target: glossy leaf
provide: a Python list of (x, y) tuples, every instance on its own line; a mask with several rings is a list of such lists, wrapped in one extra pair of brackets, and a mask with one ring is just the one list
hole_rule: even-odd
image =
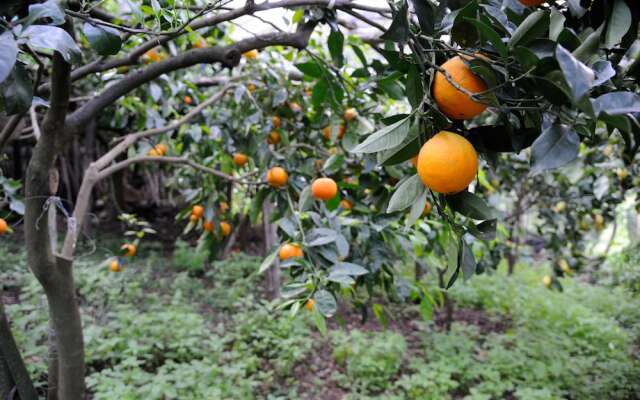
[(401, 183), (399, 187), (395, 190), (389, 202), (387, 209), (387, 213), (403, 210), (409, 207), (418, 200), (419, 196), (425, 191), (425, 187), (418, 175), (414, 175)]
[(85, 23), (83, 27), (83, 32), (91, 45), (96, 51), (99, 54), (105, 56), (118, 54), (122, 44), (119, 32), (113, 28)]
[(407, 41), (409, 33), (408, 5), (406, 1), (403, 1), (394, 16), (391, 24), (388, 29), (381, 37), (384, 40), (389, 40), (397, 42), (404, 43)]
[(29, 12), (24, 22), (24, 25), (29, 25), (38, 20), (44, 18), (50, 18), (50, 25), (60, 25), (64, 23), (64, 11), (61, 9), (59, 1), (55, 0), (49, 0), (40, 4), (31, 4), (29, 7)]
[(608, 19), (606, 30), (605, 29), (603, 44), (605, 48), (612, 48), (619, 44), (631, 26), (632, 20), (631, 11), (624, 0), (614, 0), (613, 7)]
[(546, 170), (558, 168), (571, 162), (577, 157), (580, 143), (580, 140), (576, 132), (566, 125), (556, 124), (546, 129), (536, 141), (532, 145), (531, 161), (532, 165), (531, 173), (534, 174)]
[(314, 294), (314, 298), (316, 302), (316, 306), (319, 311), (326, 317), (332, 317), (335, 313), (337, 309), (336, 301), (333, 295), (329, 292), (325, 290), (320, 290)]
[(476, 271), (476, 262), (472, 251), (470, 246), (463, 240), (461, 240), (461, 259), (460, 261), (461, 265), (461, 269), (463, 273), (463, 277), (465, 281), (472, 277)]
[(0, 83), (6, 80), (13, 68), (15, 64), (18, 52), (18, 48), (15, 40), (11, 32), (4, 32), (0, 37)]
[(594, 86), (595, 80), (595, 74), (593, 70), (586, 66), (560, 45), (558, 45), (556, 51), (556, 58), (571, 92), (574, 101), (577, 102)]
[(55, 26), (39, 25), (31, 25), (24, 30), (20, 36), (21, 40), (27, 40), (30, 45), (36, 48), (53, 50), (58, 52), (68, 63), (79, 61), (81, 52), (79, 48), (72, 37), (63, 29)]
[(343, 66), (344, 60), (343, 52), (344, 44), (344, 37), (342, 33), (338, 30), (332, 31), (329, 36), (328, 41), (328, 46), (331, 57), (335, 65), (339, 68)]
[(434, 32), (435, 16), (435, 7), (431, 1), (432, 0), (411, 0), (413, 7), (418, 18), (418, 21), (422, 32), (426, 34), (431, 34)]
[(354, 153), (373, 153), (392, 148), (402, 143), (409, 133), (410, 123), (410, 117), (406, 117), (377, 131), (369, 136), (366, 140), (350, 151)]
[(18, 62), (5, 81), (0, 84), (0, 96), (2, 100), (4, 110), (8, 115), (25, 113), (32, 104), (33, 94), (33, 85), (29, 78), (28, 73), (24, 67)]
[(640, 112), (640, 95), (630, 92), (612, 92), (610, 93), (604, 94), (593, 100), (592, 99), (592, 104), (595, 115), (598, 116), (603, 112), (610, 115), (616, 115)]
[(448, 203), (454, 211), (473, 219), (480, 220), (490, 220), (496, 218), (495, 213), (481, 197), (467, 191), (465, 191), (452, 195), (446, 197)]
[(526, 16), (528, 17), (521, 23), (513, 34), (508, 43), (509, 48), (514, 48), (517, 46), (524, 46), (536, 39), (544, 37), (549, 28), (550, 22), (550, 17), (548, 11), (538, 10)]

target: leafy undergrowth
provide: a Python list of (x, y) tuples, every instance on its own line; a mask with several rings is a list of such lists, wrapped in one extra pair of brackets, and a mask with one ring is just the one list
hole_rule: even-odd
[[(510, 279), (501, 274), (479, 276), (455, 286), (450, 293), (455, 302), (454, 321), (448, 333), (442, 326), (443, 313), (436, 313), (434, 321), (421, 321), (413, 305), (389, 305), (390, 325), (386, 331), (374, 320), (361, 325), (353, 312), (344, 313), (345, 326), (331, 322), (328, 337), (319, 336), (305, 313), (293, 318), (272, 308), (261, 296), (261, 277), (255, 273), (260, 260), (237, 253), (225, 261), (204, 265), (201, 255), (182, 252), (168, 258), (153, 253), (138, 257), (119, 274), (108, 272), (105, 253), (79, 259), (75, 267), (83, 318), (88, 369), (88, 385), (93, 399), (503, 399), (635, 399), (640, 391), (640, 365), (636, 353), (640, 334), (640, 300), (621, 287), (590, 286), (568, 278), (562, 281), (564, 292), (546, 290), (540, 282), (544, 269), (522, 267)], [(41, 390), (46, 380), (46, 302), (37, 283), (26, 271), (24, 254), (2, 244), (0, 258), (11, 262), (2, 272), (7, 309), (30, 372), (38, 379)]]

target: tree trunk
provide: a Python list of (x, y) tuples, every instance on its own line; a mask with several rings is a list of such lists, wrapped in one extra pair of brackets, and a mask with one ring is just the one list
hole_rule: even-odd
[(25, 366), (10, 329), (10, 325), (6, 316), (2, 299), (2, 289), (0, 286), (0, 397), (4, 399), (12, 398), (11, 393), (15, 390), (18, 394), (20, 400), (37, 400), (37, 393), (29, 376)]
[[(271, 223), (270, 221), (273, 209), (273, 205), (270, 200), (265, 200), (263, 204), (263, 217), (265, 254), (276, 245), (277, 233), (275, 224)], [(276, 258), (272, 266), (267, 271), (267, 285), (271, 300), (272, 299), (280, 298), (280, 274), (279, 259)]]
[(44, 289), (48, 301), (51, 323), (55, 332), (55, 344), (58, 354), (58, 398), (65, 400), (82, 400), (84, 396), (84, 376), (85, 372), (82, 328), (79, 309), (76, 299), (72, 267), (72, 260), (54, 256), (49, 238), (48, 219), (44, 214), (44, 207), (47, 200), (58, 189), (50, 186), (50, 172), (54, 167), (55, 156), (60, 153), (65, 132), (65, 119), (67, 112), (70, 84), (70, 67), (58, 53), (54, 53), (51, 80), (52, 88), (49, 109), (42, 125), (42, 134), (35, 147), (27, 169), (27, 176), (25, 184), (25, 209), (24, 226), (28, 265)]

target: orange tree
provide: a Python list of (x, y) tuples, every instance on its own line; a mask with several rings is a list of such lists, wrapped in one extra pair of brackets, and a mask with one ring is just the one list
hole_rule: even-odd
[[(73, 1), (63, 6), (53, 1), (36, 4), (10, 3), (1, 9), (0, 72), (2, 107), (7, 117), (0, 133), (0, 147), (14, 138), (22, 119), (28, 119), (35, 139), (25, 183), (25, 238), (29, 265), (47, 295), (57, 357), (49, 365), (49, 390), (62, 399), (82, 399), (84, 390), (83, 338), (73, 279), (73, 259), (78, 233), (88, 210), (94, 185), (116, 173), (150, 163), (183, 165), (199, 172), (174, 179), (189, 204), (183, 213), (191, 228), (203, 229), (203, 242), (219, 243), (226, 233), (233, 235), (232, 208), (219, 207), (241, 185), (255, 221), (260, 213), (279, 230), (270, 229), (272, 248), (261, 268), (273, 270), (288, 269), (291, 279), (284, 287), (282, 305), (296, 311), (305, 304), (320, 327), (336, 308), (336, 294), (365, 305), (379, 287), (392, 298), (411, 294), (392, 268), (399, 257), (425, 256), (424, 243), (438, 255), (441, 286), (450, 287), (461, 273), (466, 279), (478, 270), (471, 246), (495, 236), (498, 213), (490, 208), (474, 182), (480, 154), (480, 177), (496, 162), (509, 169), (509, 157), (495, 158), (495, 152), (526, 152), (534, 176), (574, 161), (582, 141), (588, 148), (610, 135), (620, 135), (624, 147), (622, 160), (631, 171), (639, 143), (637, 76), (640, 44), (637, 40), (638, 10), (625, 0), (549, 3), (508, 1), (503, 7), (493, 1), (397, 1), (382, 9), (342, 0), (282, 0), (227, 9), (223, 3), (141, 1), (132, 8), (113, 0), (95, 7)], [(94, 122), (120, 132), (86, 169), (61, 247), (50, 243), (57, 229), (40, 216), (57, 191), (56, 161)], [(243, 16), (258, 17), (262, 10), (293, 8), (292, 31), (275, 30), (234, 41), (229, 33), (231, 23)], [(344, 14), (380, 30), (382, 35), (369, 41), (377, 56), (372, 58), (340, 31), (338, 14)], [(279, 70), (256, 74), (257, 64), (294, 60), (303, 84)], [(326, 49), (308, 48), (311, 35), (318, 26), (329, 26)], [(313, 197), (312, 181), (325, 176), (337, 183), (336, 197), (332, 182)], [(284, 243), (292, 244), (278, 269), (271, 268)], [(308, 50), (273, 52), (255, 52), (273, 46)], [(415, 223), (428, 208), (433, 204), (428, 223)], [(320, 143), (326, 135), (337, 146), (328, 149)], [(183, 69), (204, 79), (183, 80)], [(425, 290), (412, 290), (417, 299), (431, 297)], [(407, 162), (416, 156), (417, 172)], [(427, 314), (430, 301), (422, 301)]]

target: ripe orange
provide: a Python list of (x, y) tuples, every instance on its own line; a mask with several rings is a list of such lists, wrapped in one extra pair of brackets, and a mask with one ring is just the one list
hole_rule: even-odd
[(254, 93), (256, 89), (257, 88), (255, 84), (251, 83), (250, 83), (247, 85), (247, 89), (250, 93)]
[(280, 128), (281, 126), (281, 118), (278, 116), (272, 116), (272, 126), (275, 128)]
[(192, 215), (199, 219), (203, 216), (204, 210), (204, 208), (200, 205), (194, 205), (192, 208)]
[(280, 167), (273, 167), (267, 171), (266, 179), (268, 184), (274, 187), (281, 187), (286, 185), (288, 181), (288, 174), (284, 168)]
[(425, 204), (423, 211), (422, 216), (427, 216), (430, 212), (432, 208), (432, 207), (431, 203), (427, 201)]
[(193, 45), (194, 48), (198, 48), (198, 49), (207, 47), (207, 43), (205, 39), (204, 38), (200, 38), (200, 39), (196, 41)]
[(303, 257), (303, 252), (299, 245), (295, 244), (286, 244), (282, 245), (279, 251), (279, 256), (280, 260), (284, 261), (285, 260), (294, 257)]
[(200, 218), (197, 216), (193, 214), (191, 214), (189, 219), (190, 219), (191, 222), (197, 222)]
[(5, 219), (0, 218), (0, 234), (4, 234), (8, 232), (8, 224)]
[[(462, 120), (471, 119), (484, 111), (487, 106), (475, 101), (469, 96), (455, 87), (450, 83), (442, 72), (437, 72), (434, 79), (432, 89), (433, 98), (441, 111), (450, 118)], [(443, 63), (441, 68), (445, 70), (456, 84), (471, 93), (478, 93), (487, 90), (486, 84), (467, 67), (461, 57), (456, 56)]]
[(208, 232), (212, 232), (214, 228), (213, 222), (211, 221), (205, 221), (203, 224), (203, 230)]
[(311, 188), (312, 194), (316, 199), (325, 200), (325, 201), (334, 198), (338, 192), (338, 188), (336, 183), (333, 179), (324, 177), (314, 180)]
[(117, 260), (113, 260), (110, 264), (110, 270), (113, 272), (119, 272), (121, 271), (121, 267)]
[(289, 104), (289, 108), (290, 108), (292, 112), (297, 113), (302, 111), (302, 107), (296, 102), (290, 102)]
[(543, 3), (546, 0), (519, 0), (519, 2), (525, 6), (537, 6)]
[(142, 59), (145, 64), (161, 61), (163, 57), (159, 54), (159, 52), (154, 49), (151, 49), (144, 53), (142, 57)]
[(233, 156), (233, 161), (236, 166), (241, 167), (245, 165), (247, 163), (248, 159), (247, 155), (246, 155), (243, 153), (234, 153)]
[[(327, 126), (322, 130), (323, 134), (323, 138), (326, 140), (330, 140), (331, 136), (331, 126)], [(342, 139), (346, 131), (346, 129), (344, 125), (340, 125), (338, 136), (338, 139)]]
[(267, 142), (270, 144), (276, 144), (280, 143), (281, 139), (281, 136), (279, 132), (275, 130), (274, 130), (270, 132), (267, 138)]
[(155, 145), (154, 148), (158, 154), (162, 156), (166, 154), (168, 150), (168, 148), (166, 144), (162, 143)]
[(258, 52), (256, 49), (252, 49), (243, 53), (243, 55), (246, 59), (251, 60), (253, 60), (257, 58), (258, 56)]
[(344, 120), (349, 121), (353, 120), (358, 115), (357, 111), (353, 108), (347, 108), (344, 112), (343, 116)]
[(220, 225), (220, 227), (222, 234), (223, 237), (227, 237), (230, 234), (231, 230), (231, 226), (229, 223), (225, 222), (221, 222)]
[(133, 244), (125, 244), (121, 246), (121, 250), (123, 250), (125, 256), (132, 257), (133, 257), (136, 255), (137, 251), (137, 249), (135, 245)]
[(153, 148), (148, 151), (147, 155), (151, 157), (157, 157), (162, 155), (155, 149)]
[(189, 105), (191, 105), (193, 101), (191, 97), (187, 95), (188, 96), (184, 96), (183, 99), (184, 104)]
[(340, 206), (345, 209), (347, 210), (351, 210), (353, 206), (351, 201), (350, 201), (347, 199), (342, 199), (340, 202)]
[(423, 145), (418, 156), (417, 172), (424, 185), (435, 191), (444, 194), (452, 194), (464, 190), (476, 176), (478, 165), (477, 154), (471, 143), (460, 135), (447, 131), (440, 131)]
[(315, 304), (316, 303), (314, 299), (308, 299), (308, 300), (305, 305), (305, 308), (308, 310), (306, 311), (312, 312), (314, 308)]

